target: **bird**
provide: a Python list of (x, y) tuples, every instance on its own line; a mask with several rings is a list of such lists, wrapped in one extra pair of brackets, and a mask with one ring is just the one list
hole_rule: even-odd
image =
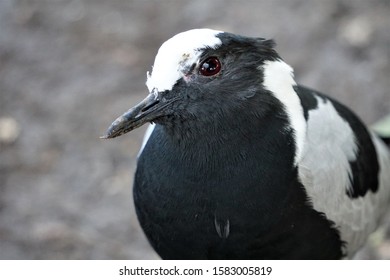
[(296, 82), (292, 67), (285, 62), (276, 50), (274, 40), (257, 37), (250, 37), (212, 29), (202, 28), (181, 32), (164, 42), (158, 50), (151, 73), (147, 72), (146, 86), (149, 92), (148, 96), (115, 120), (102, 138), (114, 138), (149, 123), (138, 157), (133, 186), (133, 197), (138, 220), (150, 244), (162, 259), (343, 259), (352, 258), (367, 241), (368, 236), (380, 226), (390, 203), (390, 151), (387, 138), (379, 136), (368, 128), (355, 113), (333, 98)]

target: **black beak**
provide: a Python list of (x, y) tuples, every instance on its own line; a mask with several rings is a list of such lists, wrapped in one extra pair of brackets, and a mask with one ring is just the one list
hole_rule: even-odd
[(103, 139), (114, 138), (131, 131), (139, 127), (148, 122), (150, 122), (159, 117), (164, 115), (163, 109), (174, 100), (170, 100), (168, 103), (165, 99), (161, 100), (161, 94), (154, 91), (138, 104), (116, 119), (111, 125), (108, 129), (106, 135), (102, 136)]

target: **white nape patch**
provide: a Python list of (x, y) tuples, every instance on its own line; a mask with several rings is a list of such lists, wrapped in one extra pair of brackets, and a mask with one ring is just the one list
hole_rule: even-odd
[(294, 79), (293, 68), (281, 60), (276, 61), (266, 61), (262, 67), (264, 72), (264, 80), (263, 84), (265, 88), (272, 92), (277, 99), (284, 105), (292, 128), (294, 130), (295, 136), (296, 151), (295, 156), (295, 165), (301, 160), (306, 134), (306, 123), (302, 106), (299, 98), (293, 87), (297, 84)]
[(385, 205), (389, 204), (390, 164), (390, 158), (388, 150), (380, 145), (379, 141), (373, 136), (374, 143), (377, 149), (378, 157), (381, 166), (380, 185), (377, 193), (368, 191), (365, 196), (352, 199), (347, 195), (347, 190), (352, 187), (350, 182), (351, 170), (349, 162), (356, 160), (358, 150), (355, 135), (348, 123), (339, 115), (330, 101), (317, 96), (318, 108), (309, 111), (307, 127), (307, 136), (302, 158), (299, 164), (299, 177), (315, 210), (324, 213), (328, 219), (334, 222), (341, 235), (341, 239), (347, 243), (346, 252), (350, 258), (365, 242), (369, 234), (375, 230), (384, 211)]
[(137, 158), (139, 158), (149, 139), (155, 127), (155, 126), (154, 122), (153, 124), (150, 124), (147, 129), (145, 133), (141, 147), (137, 155)]
[(216, 35), (223, 32), (209, 29), (194, 29), (185, 32), (179, 33), (162, 44), (156, 56), (153, 68), (152, 74), (147, 73), (147, 80), (146, 84), (150, 92), (155, 88), (160, 92), (167, 90), (171, 90), (175, 84), (183, 75), (183, 70), (197, 62), (201, 53), (200, 49), (208, 47), (211, 48), (215, 48), (223, 43), (221, 41)]

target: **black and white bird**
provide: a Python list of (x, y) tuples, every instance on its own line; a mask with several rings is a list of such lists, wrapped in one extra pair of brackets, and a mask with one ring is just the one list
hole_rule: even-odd
[(156, 56), (152, 73), (148, 73), (146, 84), (150, 93), (144, 100), (114, 121), (104, 138), (114, 138), (149, 122), (153, 123), (148, 129), (139, 155), (133, 190), (134, 200), (138, 219), (153, 248), (163, 259), (336, 259), (352, 257), (378, 226), (390, 203), (390, 149), (383, 141), (366, 127), (352, 111), (328, 96), (297, 84), (294, 79), (292, 68), (284, 62), (275, 50), (273, 41), (260, 38), (253, 38), (207, 29), (195, 29), (175, 35), (161, 46)]

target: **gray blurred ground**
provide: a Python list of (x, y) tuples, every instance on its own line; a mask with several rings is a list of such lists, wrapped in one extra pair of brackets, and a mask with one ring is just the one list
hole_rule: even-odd
[[(131, 195), (132, 178), (144, 128), (114, 140), (104, 141), (99, 139), (113, 119), (146, 95), (145, 72), (151, 68), (156, 51), (161, 43), (178, 32), (197, 27), (209, 27), (252, 36), (275, 38), (282, 57), (295, 68), (297, 81), (336, 97), (357, 112), (366, 123), (370, 124), (390, 112), (390, 4), (389, 0), (245, 1), (201, 1), (51, 0), (0, 0), (0, 259), (144, 259), (157, 258), (146, 241), (137, 223)], [(371, 240), (369, 246), (357, 257), (390, 259), (389, 226), (385, 226)]]

